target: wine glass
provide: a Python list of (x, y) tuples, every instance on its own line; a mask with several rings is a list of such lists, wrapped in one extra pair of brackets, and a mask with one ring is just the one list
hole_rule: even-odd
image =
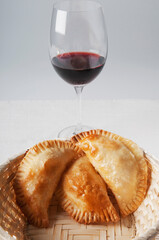
[(66, 0), (64, 1), (60, 1), (54, 4), (52, 14), (51, 24), (50, 31), (50, 46), (49, 50), (51, 62), (55, 70), (62, 79), (68, 83), (74, 86), (77, 95), (77, 99), (79, 104), (78, 115), (79, 113), (79, 120), (77, 125), (68, 127), (60, 131), (58, 137), (66, 138), (83, 131), (90, 130), (90, 128), (81, 124), (81, 94), (84, 87), (89, 83), (94, 80), (101, 71), (105, 63), (107, 58), (108, 48), (108, 44), (107, 35), (103, 12), (102, 7), (99, 3), (91, 0)]

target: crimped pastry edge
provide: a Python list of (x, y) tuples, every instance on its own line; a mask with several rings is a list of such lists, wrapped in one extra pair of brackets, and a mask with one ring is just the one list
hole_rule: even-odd
[[(77, 157), (80, 156), (84, 155), (84, 152), (77, 146), (71, 142), (66, 140), (46, 140), (35, 145), (28, 150), (26, 154), (22, 160), (20, 164), (13, 183), (14, 190), (16, 194), (16, 201), (21, 210), (27, 218), (28, 222), (33, 225), (39, 227), (48, 227), (49, 225), (48, 214), (46, 219), (38, 218), (35, 217), (32, 211), (29, 210), (31, 209), (28, 209), (26, 199), (23, 191), (23, 187), (21, 184), (20, 175), (22, 172), (23, 165), (24, 163), (29, 161), (29, 157), (33, 157), (43, 151), (48, 148), (58, 148), (71, 149), (75, 152), (77, 153)], [(49, 209), (45, 210), (48, 211), (48, 210)]]
[[(134, 155), (135, 152), (138, 156), (138, 154), (136, 151), (136, 147), (142, 150), (138, 145), (131, 140), (125, 138), (111, 132), (106, 131), (101, 129), (94, 129), (84, 132), (82, 132), (76, 135), (71, 138), (71, 141), (76, 144), (80, 143), (80, 141), (89, 136), (94, 135), (100, 135), (109, 137), (112, 139), (121, 141)], [(139, 184), (139, 188), (136, 195), (134, 200), (125, 206), (124, 212), (120, 210), (123, 217), (124, 217), (137, 210), (137, 209), (140, 205), (144, 199), (146, 195), (148, 186), (148, 177), (150, 177), (150, 174), (148, 174), (148, 170), (147, 171), (147, 175), (145, 176), (140, 175), (138, 180)], [(143, 160), (145, 160), (145, 167), (148, 169), (147, 162), (146, 164), (146, 159), (144, 155), (144, 150), (143, 153), (143, 157), (140, 159), (139, 160), (140, 165), (142, 165)]]

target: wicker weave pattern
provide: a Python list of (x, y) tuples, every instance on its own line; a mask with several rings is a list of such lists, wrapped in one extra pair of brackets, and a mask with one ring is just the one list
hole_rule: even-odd
[(38, 229), (30, 225), (27, 226), (26, 235), (24, 232), (26, 221), (15, 201), (15, 196), (12, 185), (13, 178), (23, 155), (14, 159), (3, 167), (0, 167), (0, 240), (11, 240), (16, 239), (6, 234), (4, 230), (8, 231), (11, 235), (16, 237), (19, 240), (29, 239), (36, 240), (131, 240), (132, 238), (136, 240), (144, 240), (149, 239), (154, 240), (158, 240), (159, 237), (152, 238), (159, 228), (156, 224), (159, 219), (159, 176), (158, 172), (159, 166), (155, 167), (155, 162), (149, 157), (153, 166), (151, 185), (146, 198), (134, 215), (129, 216), (118, 223), (105, 225), (85, 225), (76, 223), (70, 216), (60, 208), (55, 198), (53, 198), (49, 211), (50, 227), (47, 229)]
[[(157, 167), (154, 161), (153, 163), (153, 159), (150, 159), (152, 157), (148, 156), (149, 159), (152, 161), (153, 165), (153, 169), (151, 175), (152, 178), (150, 187), (146, 198), (135, 213), (134, 213), (136, 224), (136, 236), (140, 236), (145, 234), (145, 231), (146, 233), (148, 229), (153, 228), (155, 228), (150, 231), (150, 236), (152, 236), (156, 231), (156, 224), (158, 220), (159, 222), (159, 172), (157, 169), (158, 165)], [(158, 229), (159, 231), (159, 227), (158, 225)]]
[(54, 198), (53, 200), (49, 210), (50, 228), (48, 229), (43, 230), (43, 229), (40, 230), (30, 225), (28, 227), (28, 236), (33, 240), (45, 240), (43, 239), (52, 240), (127, 240), (135, 234), (135, 230), (134, 219), (133, 215), (121, 220), (121, 221), (115, 224), (101, 225), (85, 225), (77, 223), (77, 222), (70, 217), (67, 213), (62, 210), (58, 203)]
[(15, 194), (13, 189), (12, 182), (18, 167), (21, 160), (24, 156), (24, 154), (23, 154), (7, 164), (0, 169), (0, 226), (10, 234), (10, 235), (14, 236), (18, 239), (24, 239), (24, 235), (23, 232), (26, 222), (26, 220), (24, 216), (17, 205), (16, 204), (15, 198)]

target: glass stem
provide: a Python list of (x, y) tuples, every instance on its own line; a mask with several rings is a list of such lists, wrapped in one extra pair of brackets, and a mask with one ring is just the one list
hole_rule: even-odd
[(78, 119), (76, 128), (75, 132), (77, 133), (80, 132), (81, 128), (82, 111), (80, 110), (82, 110), (81, 101), (81, 96), (84, 86), (74, 86), (75, 91), (77, 95), (77, 109)]

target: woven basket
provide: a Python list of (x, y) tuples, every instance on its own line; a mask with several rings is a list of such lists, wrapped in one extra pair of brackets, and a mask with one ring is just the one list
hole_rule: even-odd
[(27, 221), (16, 204), (14, 191), (13, 189), (12, 182), (20, 162), (24, 156), (24, 154), (10, 160), (7, 164), (0, 166), (0, 240), (16, 239), (21, 240), (55, 240), (129, 240), (133, 239), (137, 240), (154, 239), (159, 240), (159, 237), (154, 238), (159, 230), (159, 162), (149, 155), (147, 155), (152, 167), (151, 180), (151, 184), (145, 199), (135, 213), (127, 217), (120, 220), (120, 222), (114, 224), (112, 223), (105, 225), (86, 225), (80, 224), (71, 219), (69, 215), (60, 208), (55, 198), (52, 199), (49, 210), (50, 227), (46, 229), (39, 229), (27, 224)]

